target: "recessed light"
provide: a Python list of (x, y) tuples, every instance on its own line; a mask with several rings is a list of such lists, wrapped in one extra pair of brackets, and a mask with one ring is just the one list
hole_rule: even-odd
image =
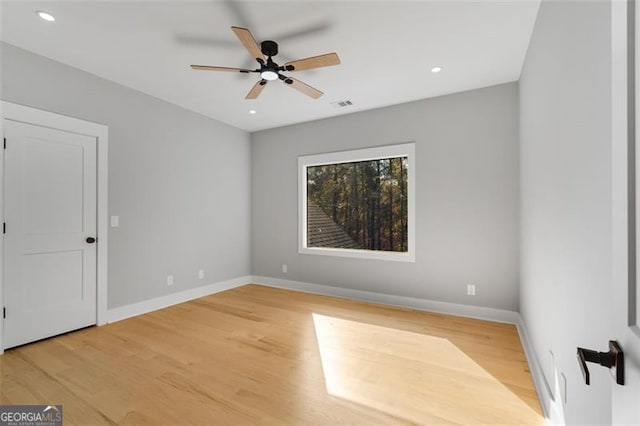
[(55, 17), (49, 13), (46, 13), (48, 12), (38, 10), (38, 11), (34, 12), (42, 19), (49, 22), (53, 22), (55, 21)]
[(432, 73), (438, 73), (442, 71), (442, 67), (438, 66), (434, 67), (431, 70)]
[(255, 114), (258, 112), (255, 110), (249, 110), (249, 114)]

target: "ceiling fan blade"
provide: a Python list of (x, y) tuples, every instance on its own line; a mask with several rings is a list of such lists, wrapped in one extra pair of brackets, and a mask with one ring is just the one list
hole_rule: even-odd
[(288, 33), (278, 35), (273, 37), (273, 40), (277, 40), (281, 42), (292, 39), (303, 37), (328, 30), (332, 25), (328, 22), (322, 22), (312, 26), (288, 32)]
[(284, 77), (283, 80), (286, 84), (303, 93), (313, 98), (313, 99), (317, 99), (321, 97), (324, 93), (294, 78), (290, 77)]
[(255, 84), (246, 96), (245, 99), (255, 99), (259, 96), (266, 85), (268, 81), (264, 79), (262, 79)]
[(261, 50), (250, 31), (248, 29), (239, 27), (232, 26), (231, 28), (232, 30), (252, 56), (254, 59), (264, 61), (264, 56)]
[(247, 15), (245, 8), (239, 1), (235, 0), (225, 0), (223, 2), (234, 16), (234, 22), (238, 23), (244, 27), (248, 27), (252, 25), (249, 24), (250, 20)]
[(228, 40), (219, 39), (214, 37), (203, 36), (192, 34), (185, 34), (182, 33), (174, 35), (174, 39), (177, 43), (185, 45), (197, 46), (212, 47), (233, 48), (237, 48), (237, 41), (232, 39)]
[(316, 68), (331, 66), (340, 64), (340, 60), (336, 52), (327, 54), (311, 57), (293, 61), (285, 63), (284, 68), (288, 71), (297, 71)]
[(256, 72), (253, 70), (243, 68), (223, 67), (217, 66), (195, 65), (191, 65), (191, 68), (195, 70), (215, 71), (238, 72), (243, 73), (247, 73)]

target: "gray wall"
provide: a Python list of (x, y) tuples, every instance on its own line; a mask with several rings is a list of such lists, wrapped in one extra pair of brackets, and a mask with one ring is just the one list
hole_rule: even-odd
[[(109, 228), (108, 307), (113, 308), (202, 285), (250, 274), (250, 148), (249, 135), (245, 132), (109, 81), (3, 43), (2, 48), (2, 99), (13, 102), (109, 125), (109, 215), (120, 215), (120, 228)], [(173, 273), (175, 282), (171, 288), (167, 286), (165, 277)], [(205, 269), (205, 280), (198, 280), (198, 269)]]
[[(518, 112), (517, 83), (503, 85), (329, 119), (252, 133), (252, 273), (258, 275), (412, 297), (514, 310), (518, 310)], [(416, 142), (416, 263), (411, 263), (297, 254), (297, 156), (391, 144), (410, 141)], [(467, 283), (477, 284), (477, 296), (466, 296)], [(281, 264), (288, 264), (288, 274), (281, 273)]]
[(568, 424), (610, 424), (610, 397), (611, 379), (605, 369), (592, 367), (592, 386), (585, 386), (575, 357), (576, 346), (605, 350), (610, 334), (611, 264), (611, 176), (610, 6), (608, 2), (584, 2), (542, 1), (520, 82), (521, 144), (521, 312), (548, 380), (553, 382), (549, 350), (554, 352), (558, 371), (567, 377), (567, 404), (563, 407)]

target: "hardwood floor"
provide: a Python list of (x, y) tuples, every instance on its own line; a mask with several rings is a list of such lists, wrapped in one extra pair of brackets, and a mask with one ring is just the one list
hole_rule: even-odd
[(515, 327), (511, 325), (401, 309), (252, 285), (242, 287), (102, 327), (94, 327), (7, 351), (1, 358), (0, 404), (63, 404), (65, 425), (138, 424), (196, 424), (205, 425), (270, 424), (325, 425), (346, 424), (541, 424), (545, 423)]

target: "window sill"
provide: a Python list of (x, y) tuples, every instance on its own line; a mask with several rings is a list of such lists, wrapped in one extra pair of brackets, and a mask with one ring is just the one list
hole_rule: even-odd
[(374, 260), (382, 260), (415, 263), (415, 255), (411, 253), (406, 253), (383, 251), (349, 249), (331, 248), (312, 248), (302, 247), (297, 251), (301, 254), (316, 255), (356, 258)]

